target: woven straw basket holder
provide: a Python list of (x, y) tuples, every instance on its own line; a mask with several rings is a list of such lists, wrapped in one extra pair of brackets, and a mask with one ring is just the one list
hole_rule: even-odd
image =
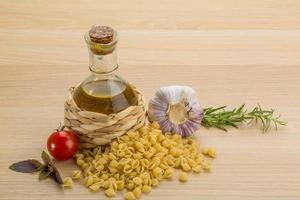
[(124, 134), (128, 131), (137, 129), (141, 127), (145, 124), (146, 113), (146, 109), (144, 97), (140, 91), (133, 87), (136, 92), (138, 96), (138, 104), (135, 106), (131, 106), (120, 112), (107, 115), (100, 113), (86, 111), (79, 108), (76, 104), (73, 99), (73, 92), (76, 87), (71, 87), (69, 91), (69, 97), (65, 103), (64, 120), (64, 126), (76, 132), (80, 141), (80, 148), (93, 148), (102, 145), (108, 144), (114, 139)]

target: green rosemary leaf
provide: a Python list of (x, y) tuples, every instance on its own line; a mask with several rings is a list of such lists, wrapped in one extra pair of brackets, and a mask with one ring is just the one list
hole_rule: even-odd
[(227, 122), (229, 126), (231, 126), (235, 128), (239, 128), (238, 127), (234, 122), (227, 121), (229, 122)]
[(222, 130), (226, 132), (229, 131), (227, 129), (221, 126), (217, 125), (215, 125), (215, 127)]
[(204, 113), (205, 112), (208, 114), (212, 113), (216, 111), (222, 110), (228, 106), (223, 106), (221, 107), (215, 108), (211, 107), (204, 109)]
[(278, 126), (276, 122), (274, 120), (273, 123), (275, 126), (276, 132), (278, 130)]
[[(266, 125), (267, 131), (269, 129), (271, 124), (271, 120), (267, 119), (266, 121)], [(277, 130), (277, 129), (276, 128), (276, 130)]]
[(263, 116), (255, 116), (258, 117), (259, 121), (260, 120), (262, 127), (262, 131), (263, 133), (266, 132), (266, 126), (263, 118), (261, 117)]
[(237, 113), (239, 113), (244, 109), (245, 105), (246, 104), (243, 104), (238, 108)]

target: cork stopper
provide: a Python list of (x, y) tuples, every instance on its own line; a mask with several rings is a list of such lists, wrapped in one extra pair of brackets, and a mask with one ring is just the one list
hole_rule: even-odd
[(94, 26), (90, 29), (89, 34), (90, 40), (93, 42), (101, 44), (107, 44), (112, 42), (113, 40), (114, 34), (114, 30), (111, 28), (107, 26), (95, 25), (97, 26)]

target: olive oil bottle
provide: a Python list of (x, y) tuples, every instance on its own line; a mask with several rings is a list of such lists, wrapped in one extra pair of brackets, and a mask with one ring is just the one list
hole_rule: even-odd
[(93, 26), (85, 36), (85, 39), (89, 50), (90, 58), (90, 63), (89, 68), (91, 72), (90, 76), (85, 79), (81, 84), (76, 87), (73, 94), (73, 98), (78, 107), (83, 110), (101, 113), (108, 115), (113, 113), (117, 113), (129, 107), (138, 103), (137, 95), (130, 84), (120, 77), (116, 72), (118, 68), (117, 57), (116, 51), (115, 51), (118, 40), (118, 33), (111, 28), (106, 26)]

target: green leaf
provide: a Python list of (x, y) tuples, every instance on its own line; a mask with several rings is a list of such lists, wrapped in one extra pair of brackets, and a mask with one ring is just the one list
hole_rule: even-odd
[(228, 130), (221, 126), (217, 125), (215, 125), (215, 127), (224, 131), (227, 132)]
[(32, 159), (28, 160), (26, 160), (15, 163), (9, 166), (9, 170), (10, 169), (17, 172), (26, 173), (33, 173), (41, 170), (42, 166), (42, 162), (41, 164), (39, 161)]
[(242, 104), (238, 109), (237, 112), (240, 112), (244, 109), (245, 105), (246, 104)]
[(52, 167), (49, 165), (44, 165), (42, 168), (42, 169), (39, 174), (39, 181), (45, 180), (45, 179), (49, 178), (50, 175), (53, 171), (53, 167)]
[(49, 155), (46, 151), (43, 151), (41, 155), (42, 160), (43, 160), (45, 165), (51, 164), (52, 165), (53, 165), (53, 161)]
[(229, 122), (227, 122), (229, 126), (231, 126), (235, 128), (239, 128), (238, 127), (234, 122), (227, 121)]
[(204, 109), (205, 114), (209, 114), (217, 111), (225, 109), (227, 106), (224, 106), (216, 108), (211, 107), (207, 108)]

